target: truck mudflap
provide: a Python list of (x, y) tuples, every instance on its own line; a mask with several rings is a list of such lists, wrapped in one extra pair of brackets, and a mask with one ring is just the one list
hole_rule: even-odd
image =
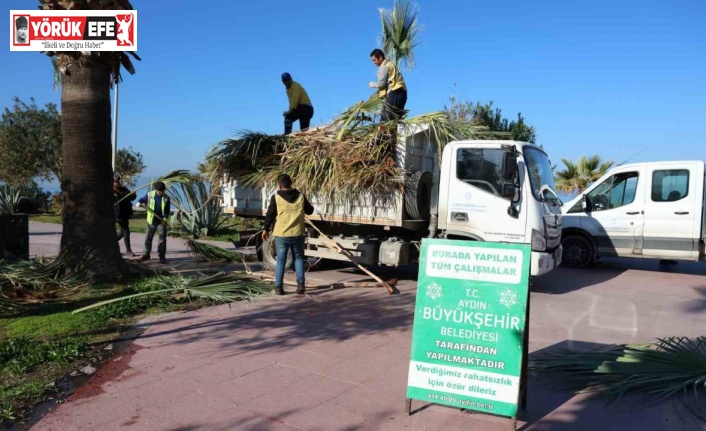
[(531, 267), (530, 276), (537, 276), (545, 274), (555, 269), (561, 264), (563, 249), (561, 245), (554, 250), (547, 252), (532, 252)]

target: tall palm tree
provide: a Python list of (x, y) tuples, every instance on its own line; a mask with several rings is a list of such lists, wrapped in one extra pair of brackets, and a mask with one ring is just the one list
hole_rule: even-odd
[(407, 69), (411, 70), (415, 65), (413, 50), (418, 44), (418, 36), (421, 29), (417, 21), (418, 13), (418, 7), (407, 0), (395, 0), (394, 6), (391, 10), (379, 9), (380, 16), (382, 27), (382, 31), (380, 35), (380, 40), (383, 50), (388, 58), (399, 68), (401, 63), (404, 63)]
[(576, 163), (566, 159), (561, 159), (566, 169), (555, 172), (555, 180), (557, 187), (560, 191), (568, 194), (581, 193), (592, 183), (602, 176), (613, 166), (614, 162), (610, 161), (604, 161), (599, 155), (595, 155), (588, 157), (584, 155), (580, 157)]
[[(120, 79), (121, 65), (132, 74), (134, 69), (128, 56), (122, 52), (46, 52), (45, 54), (53, 58), (56, 70), (60, 72), (60, 80), (55, 79), (55, 83), (61, 85), (62, 153), (63, 168), (61, 182), (63, 209), (63, 225), (60, 254), (67, 259), (67, 271), (77, 265), (90, 252), (104, 273), (119, 272), (123, 265), (116, 234), (113, 204), (112, 185), (111, 111), (110, 90), (113, 83)], [(41, 10), (133, 10), (132, 6), (128, 0), (39, 0)]]

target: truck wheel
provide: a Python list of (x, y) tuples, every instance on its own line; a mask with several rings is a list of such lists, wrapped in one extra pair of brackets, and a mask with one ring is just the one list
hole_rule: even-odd
[(571, 235), (562, 240), (562, 245), (563, 249), (562, 264), (568, 267), (577, 268), (584, 268), (593, 262), (594, 252), (593, 246), (589, 240), (582, 236), (578, 235)]
[(411, 176), (406, 179), (405, 184), (404, 198), (406, 210), (411, 219), (420, 220), (424, 220), (429, 219), (431, 208), (431, 200), (432, 176), (430, 172), (426, 171), (415, 171)]
[[(272, 234), (262, 243), (263, 264), (266, 268), (271, 270), (275, 270), (276, 266), (276, 255), (275, 238)], [(293, 257), (291, 251), (288, 255), (285, 267), (285, 269), (290, 269), (293, 265)]]

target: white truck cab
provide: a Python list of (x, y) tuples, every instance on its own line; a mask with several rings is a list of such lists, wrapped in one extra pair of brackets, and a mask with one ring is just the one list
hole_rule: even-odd
[(563, 232), (564, 264), (575, 267), (583, 267), (592, 263), (601, 256), (632, 257), (696, 261), (704, 259), (704, 161), (665, 161), (628, 164), (613, 168), (583, 192), (562, 207), (563, 215)]
[[(561, 203), (555, 191), (554, 177), (548, 157), (544, 151), (535, 145), (523, 142), (504, 141), (465, 140), (453, 142), (444, 147), (438, 197), (438, 224), (439, 236), (444, 238), (532, 244), (531, 276), (546, 274), (560, 264), (562, 256), (561, 243), (561, 228), (562, 224)], [(511, 170), (505, 175), (502, 171), (505, 165)], [(511, 154), (515, 155), (508, 160), (503, 159)]]

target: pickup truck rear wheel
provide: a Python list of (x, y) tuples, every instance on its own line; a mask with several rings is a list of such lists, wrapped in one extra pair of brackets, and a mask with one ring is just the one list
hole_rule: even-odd
[(427, 171), (415, 171), (405, 182), (404, 201), (406, 211), (411, 219), (420, 220), (426, 220), (430, 218), (431, 204), (432, 174)]
[[(270, 235), (262, 244), (263, 264), (266, 268), (271, 270), (275, 270), (277, 261), (276, 256), (275, 238), (274, 235)], [(293, 256), (290, 250), (288, 254), (285, 269), (291, 268), (293, 264)]]
[(562, 241), (563, 254), (562, 259), (562, 264), (568, 267), (577, 268), (584, 268), (593, 262), (594, 254), (594, 249), (592, 243), (585, 237), (578, 235), (571, 235), (564, 238)]

